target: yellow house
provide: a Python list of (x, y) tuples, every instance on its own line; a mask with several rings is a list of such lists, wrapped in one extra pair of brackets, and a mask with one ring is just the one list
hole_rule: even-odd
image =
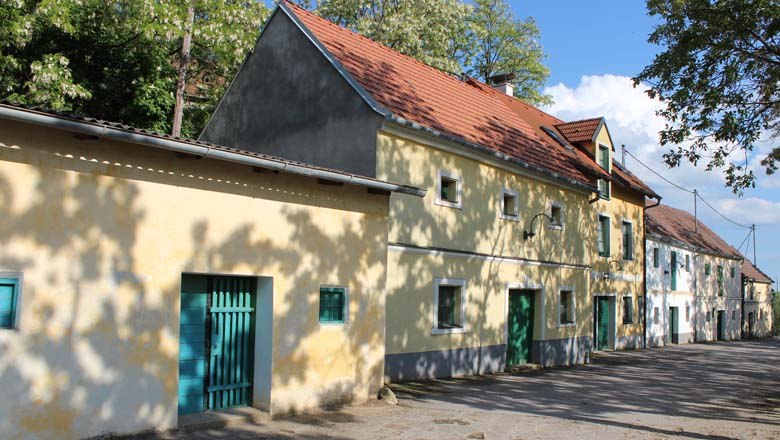
[(742, 338), (768, 337), (772, 335), (774, 317), (772, 280), (744, 256), (741, 267), (742, 277), (742, 298), (743, 302), (742, 319)]
[[(201, 135), (204, 140), (349, 171), (429, 190), (424, 198), (395, 194), (390, 196), (388, 248), (385, 376), (389, 381), (499, 371), (509, 366), (531, 362), (549, 366), (584, 362), (590, 350), (640, 346), (642, 332), (638, 309), (643, 279), (643, 211), (646, 196), (660, 198), (633, 175), (613, 163), (613, 146), (602, 118), (585, 138), (574, 137), (578, 123), (567, 123), (513, 98), (508, 83), (492, 88), (476, 80), (442, 72), (340, 27), (284, 1), (268, 20), (256, 45)], [(607, 300), (600, 310), (607, 321), (594, 329), (594, 305), (601, 297)], [(599, 256), (598, 239), (605, 232), (607, 254)], [(607, 336), (606, 345), (593, 346), (599, 329)], [(599, 214), (609, 215), (609, 226), (599, 230)], [(624, 230), (631, 255), (622, 254)], [(607, 182), (609, 193), (599, 189), (599, 180)], [(627, 309), (632, 318), (622, 319)]]
[(62, 439), (177, 427), (180, 415), (233, 406), (250, 405), (275, 413), (305, 410), (340, 401), (364, 401), (381, 388), (384, 374), (388, 195), (399, 191), (415, 198), (426, 194), (418, 189), (216, 145), (160, 136), (98, 121), (68, 117), (4, 104), (0, 105), (0, 305), (0, 433), (2, 439)]

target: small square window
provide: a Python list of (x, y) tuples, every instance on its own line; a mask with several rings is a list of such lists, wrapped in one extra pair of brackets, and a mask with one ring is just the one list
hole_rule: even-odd
[(655, 247), (653, 249), (653, 267), (655, 268), (659, 268), (660, 266), (660, 261), (659, 248)]
[(574, 301), (573, 292), (570, 290), (560, 290), (559, 307), (559, 324), (565, 325), (566, 324), (574, 324)]
[(462, 208), (461, 191), (462, 193), (460, 177), (443, 171), (439, 171), (437, 186), (437, 192), (435, 202), (436, 204), (446, 206), (457, 208)]
[(634, 320), (633, 302), (633, 298), (630, 296), (624, 296), (623, 299), (623, 324), (633, 324)]
[(464, 315), (465, 313), (465, 284), (464, 280), (439, 278), (435, 280), (434, 284), (435, 292), (435, 309), (433, 334), (452, 333), (461, 333), (465, 331)]
[(733, 309), (732, 312), (732, 320), (736, 320), (736, 313)]
[(685, 268), (686, 272), (690, 272), (690, 256), (691, 255), (687, 254), (685, 256)]
[(0, 328), (6, 328), (11, 329), (16, 328), (17, 324), (16, 319), (19, 296), (19, 288), (20, 284), (18, 278), (0, 278)]
[(550, 210), (550, 215), (551, 219), (550, 224), (550, 228), (559, 229), (563, 229), (564, 219), (563, 206), (557, 203), (552, 203)]
[(342, 287), (320, 287), (319, 315), (319, 322), (324, 323), (344, 323), (346, 314), (346, 289)]
[(736, 274), (736, 269), (733, 265), (730, 269), (730, 276), (731, 278), (735, 278)]
[(711, 267), (710, 263), (705, 263), (705, 274), (706, 276), (710, 276), (711, 274)]
[(709, 322), (710, 322), (711, 318), (711, 316), (709, 312), (708, 311), (704, 313), (706, 313), (706, 321)]
[(501, 217), (505, 219), (512, 220), (517, 220), (519, 213), (519, 196), (517, 192), (504, 189), (501, 193)]

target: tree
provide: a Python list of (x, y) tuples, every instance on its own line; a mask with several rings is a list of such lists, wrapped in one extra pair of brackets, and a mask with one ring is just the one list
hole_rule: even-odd
[[(13, 101), (68, 111), (163, 132), (171, 131), (182, 42), (187, 0), (142, 2), (135, 0), (17, 0), (0, 3), (0, 96)], [(227, 0), (216, 2), (196, 2), (195, 26), (192, 31), (193, 43), (184, 83), (182, 133), (186, 136), (196, 135), (256, 39), (259, 27), (268, 11), (262, 3), (251, 0)]]
[[(658, 113), (667, 119), (667, 125), (660, 133), (660, 144), (673, 146), (663, 157), (668, 166), (677, 167), (685, 160), (695, 165), (705, 159), (707, 171), (723, 167), (727, 184), (736, 194), (755, 186), (756, 177), (748, 167), (748, 154), (763, 136), (775, 141), (780, 133), (780, 4), (775, 0), (647, 0), (648, 12), (661, 20), (648, 41), (664, 48), (634, 80), (635, 85), (646, 84), (650, 86), (648, 93), (651, 98), (659, 98), (665, 106)], [(773, 151), (762, 162), (768, 175), (777, 170), (780, 159), (780, 149), (773, 146)]]
[(552, 102), (550, 96), (541, 94), (540, 91), (549, 75), (549, 70), (542, 62), (544, 55), (540, 42), (540, 31), (531, 17), (524, 20), (517, 19), (512, 12), (506, 0), (475, 0), (474, 12), (471, 16), (471, 34), (464, 61), (468, 73), (487, 83), (494, 75), (508, 75), (513, 78), (516, 96), (532, 104), (548, 104)]
[(513, 74), (516, 88), (515, 95), (534, 104), (549, 103), (550, 98), (539, 93), (550, 71), (542, 64), (544, 55), (538, 41), (540, 32), (532, 19), (519, 20), (514, 17), (506, 0), (476, 0), (474, 6), (455, 0), (298, 0), (297, 4), (314, 11), (321, 16), (400, 52), (447, 72), (466, 72), (486, 82), (495, 74)]

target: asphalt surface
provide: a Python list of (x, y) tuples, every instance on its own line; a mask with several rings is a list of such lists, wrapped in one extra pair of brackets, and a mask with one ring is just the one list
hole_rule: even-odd
[(595, 356), (590, 365), (567, 368), (549, 369), (514, 375), (507, 374), (395, 385), (399, 406), (391, 406), (381, 401), (311, 415), (274, 419), (267, 418), (216, 429), (167, 433), (138, 437), (144, 439), (421, 439), (553, 439), (565, 438), (588, 439), (647, 439), (670, 438), (708, 439), (780, 439), (780, 338), (762, 340), (693, 344), (661, 349), (611, 353)]

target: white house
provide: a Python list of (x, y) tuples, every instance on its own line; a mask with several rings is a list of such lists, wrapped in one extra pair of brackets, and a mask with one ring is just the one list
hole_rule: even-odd
[(741, 339), (742, 304), (741, 291), (741, 255), (710, 229), (687, 212), (666, 206), (646, 208), (646, 339), (648, 347), (700, 341)]

